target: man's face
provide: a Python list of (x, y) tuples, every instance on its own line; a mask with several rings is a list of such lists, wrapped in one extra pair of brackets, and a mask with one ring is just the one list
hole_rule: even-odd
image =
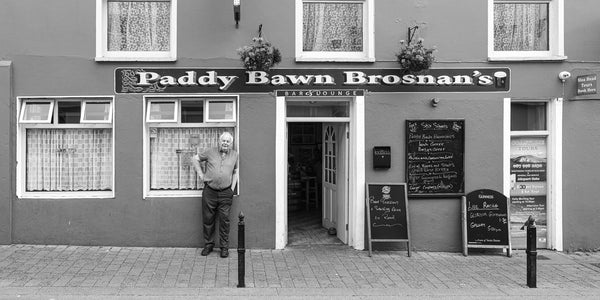
[(220, 150), (225, 151), (229, 151), (231, 148), (232, 144), (232, 140), (229, 140), (231, 139), (225, 137), (220, 139)]

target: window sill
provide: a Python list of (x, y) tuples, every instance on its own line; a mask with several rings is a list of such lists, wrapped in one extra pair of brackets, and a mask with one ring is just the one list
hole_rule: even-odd
[(503, 62), (507, 61), (518, 62), (557, 62), (564, 61), (569, 57), (565, 56), (560, 56), (556, 55), (558, 56), (538, 57), (529, 57), (525, 56), (521, 57), (488, 57), (488, 61), (493, 62)]
[(110, 191), (111, 192), (27, 192), (21, 195), (17, 195), (18, 199), (80, 199), (114, 199), (115, 197), (114, 192)]
[(177, 58), (173, 57), (95, 57), (95, 61), (98, 62), (135, 62), (139, 61), (148, 62), (173, 62), (177, 60)]
[[(198, 193), (190, 193), (182, 192), (176, 193), (176, 191), (171, 191), (170, 193), (162, 192), (156, 192), (155, 191), (148, 193), (144, 198), (144, 200), (160, 199), (171, 198), (201, 198), (202, 196), (202, 190)], [(234, 194), (234, 199), (238, 197), (240, 195), (238, 194)]]
[(296, 62), (364, 62), (371, 63), (369, 62), (374, 62), (377, 60), (373, 57), (353, 58), (347, 58), (319, 57), (305, 57), (299, 56), (301, 57), (296, 57)]

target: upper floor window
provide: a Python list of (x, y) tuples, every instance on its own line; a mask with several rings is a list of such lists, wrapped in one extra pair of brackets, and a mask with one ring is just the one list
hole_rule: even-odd
[(564, 25), (563, 14), (564, 10), (563, 0), (489, 0), (489, 34), (488, 50), (490, 60), (565, 60), (563, 43)]
[(96, 60), (101, 61), (176, 61), (176, 6), (177, 0), (97, 0)]
[(338, 0), (334, 1), (322, 0), (296, 0), (296, 61), (374, 61), (374, 37), (373, 28), (374, 0)]
[(235, 136), (237, 127), (237, 96), (214, 96), (210, 97), (145, 97), (145, 131), (144, 148), (145, 158), (144, 186), (145, 196), (157, 197), (190, 196), (200, 196), (204, 184), (198, 177), (190, 161), (194, 155), (207, 148), (218, 146), (218, 141), (221, 134), (227, 131)]
[(113, 97), (65, 97), (55, 98), (29, 97), (27, 98), (18, 98), (18, 110), (17, 159), (18, 163), (17, 174), (17, 189), (19, 197), (54, 197), (58, 198), (107, 197), (113, 197), (113, 120)]

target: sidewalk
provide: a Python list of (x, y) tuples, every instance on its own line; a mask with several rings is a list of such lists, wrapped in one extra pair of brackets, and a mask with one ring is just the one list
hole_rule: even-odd
[(515, 251), (512, 258), (497, 253), (473, 254), (466, 257), (459, 253), (411, 251), (412, 257), (407, 257), (404, 251), (374, 252), (370, 258), (367, 251), (357, 251), (345, 246), (318, 246), (280, 250), (267, 250), (251, 249), (246, 251), (246, 288), (238, 288), (237, 251), (232, 249), (229, 258), (221, 259), (216, 251), (206, 258), (200, 255), (201, 249), (183, 248), (93, 247), (75, 246), (10, 245), (0, 247), (0, 299), (191, 299), (206, 296), (212, 299), (247, 298), (263, 299), (268, 298), (375, 298), (380, 299), (404, 297), (422, 299), (473, 299), (490, 298), (547, 299), (600, 299), (600, 252), (567, 254), (544, 250), (538, 251), (537, 272), (537, 289), (531, 289), (526, 286), (526, 256), (524, 251)]

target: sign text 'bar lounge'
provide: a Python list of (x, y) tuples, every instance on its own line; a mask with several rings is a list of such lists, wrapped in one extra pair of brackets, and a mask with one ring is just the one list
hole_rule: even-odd
[(257, 71), (248, 71), (239, 69), (170, 68), (116, 68), (115, 73), (115, 93), (133, 93), (137, 94), (154, 93), (266, 93), (277, 90), (362, 89), (372, 92), (506, 92), (510, 90), (510, 70), (506, 68), (437, 69), (432, 69), (422, 74), (407, 74), (398, 69), (274, 69), (269, 72)]

